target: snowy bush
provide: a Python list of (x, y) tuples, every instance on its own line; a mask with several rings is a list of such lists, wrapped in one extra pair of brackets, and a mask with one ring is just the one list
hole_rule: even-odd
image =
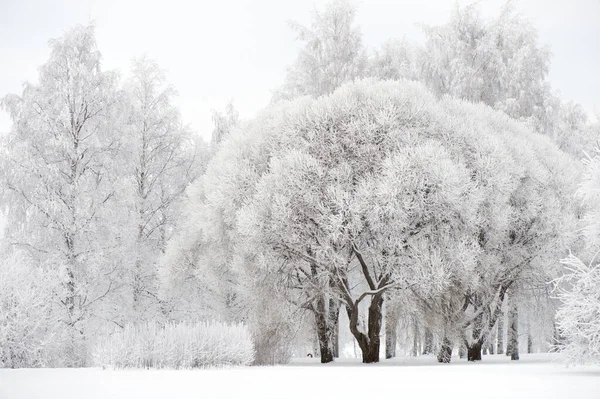
[(565, 355), (567, 363), (578, 364), (600, 362), (600, 265), (586, 265), (578, 258), (572, 255), (563, 261), (568, 271), (565, 275), (558, 280), (559, 283), (572, 285), (570, 289), (559, 286), (559, 298), (563, 303), (557, 314), (558, 327), (563, 339), (556, 347)]
[(0, 264), (0, 367), (14, 368), (29, 367), (51, 367), (64, 366), (62, 354), (65, 350), (66, 338), (64, 324), (59, 322), (59, 318), (53, 308), (53, 291), (56, 287), (56, 276), (39, 268), (31, 268), (15, 256), (10, 256), (9, 259)]
[(211, 321), (213, 322), (183, 323), (173, 323), (161, 324), (154, 322), (150, 322), (143, 324), (128, 324), (122, 329), (98, 343), (93, 354), (94, 362), (97, 366), (120, 368), (165, 368), (184, 369), (206, 367), (217, 367), (237, 365), (248, 365), (254, 360), (254, 350), (251, 337), (245, 325), (241, 324), (229, 324)]

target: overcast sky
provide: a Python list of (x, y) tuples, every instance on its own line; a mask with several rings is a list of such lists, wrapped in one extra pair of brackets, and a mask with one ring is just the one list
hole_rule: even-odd
[[(20, 93), (23, 81), (36, 81), (38, 67), (46, 61), (49, 53), (47, 42), (77, 24), (95, 21), (98, 46), (103, 55), (105, 69), (117, 69), (126, 76), (132, 57), (146, 53), (167, 70), (168, 81), (179, 91), (178, 103), (184, 120), (208, 140), (212, 129), (210, 109), (222, 109), (230, 98), (243, 117), (249, 117), (269, 102), (272, 91), (283, 81), (286, 66), (292, 63), (298, 48), (286, 21), (293, 19), (308, 25), (312, 10), (323, 6), (326, 0), (209, 0), (191, 1), (173, 0), (158, 2), (139, 0), (37, 0), (0, 0), (0, 98), (9, 93)], [(562, 93), (563, 99), (581, 103), (588, 112), (600, 111), (600, 0), (519, 0), (516, 5), (519, 11), (533, 21), (539, 31), (541, 43), (550, 45), (554, 54), (550, 75), (551, 84)], [(365, 44), (373, 47), (392, 37), (404, 37), (415, 42), (423, 39), (418, 24), (440, 24), (448, 20), (454, 0), (363, 0), (355, 2), (358, 9), (357, 22), (362, 28)], [(483, 12), (489, 15), (497, 12), (504, 0), (481, 0)], [(8, 130), (11, 122), (5, 113), (0, 113), (0, 132)], [(464, 0), (460, 4), (472, 2)]]

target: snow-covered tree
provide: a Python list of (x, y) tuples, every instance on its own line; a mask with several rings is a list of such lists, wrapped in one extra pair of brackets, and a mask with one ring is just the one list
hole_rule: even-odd
[(232, 102), (229, 102), (225, 108), (223, 113), (213, 110), (212, 113), (212, 117), (214, 128), (212, 133), (211, 142), (213, 145), (217, 145), (224, 140), (239, 123), (239, 115)]
[(548, 94), (549, 87), (546, 80), (550, 62), (550, 52), (548, 48), (539, 45), (536, 31), (532, 24), (514, 11), (512, 2), (507, 2), (496, 19), (484, 20), (476, 3), (462, 8), (457, 3), (449, 23), (439, 26), (426, 28), (427, 41), (422, 56), (422, 76), (425, 83), (437, 93), (448, 94), (474, 102), (481, 102), (504, 111), (514, 118), (542, 117), (546, 112), (543, 102)]
[(283, 86), (275, 92), (274, 99), (288, 99), (304, 95), (317, 96), (330, 93), (344, 83), (352, 81), (363, 76), (367, 67), (367, 55), (362, 43), (362, 34), (359, 28), (354, 25), (355, 9), (349, 0), (332, 0), (323, 11), (315, 11), (310, 27), (306, 27), (296, 22), (290, 22), (291, 27), (297, 34), (300, 41), (304, 43), (294, 64), (288, 70)]
[(600, 362), (600, 265), (592, 263), (586, 264), (576, 257), (572, 255), (562, 260), (567, 272), (556, 282), (562, 285), (559, 289), (558, 295), (562, 305), (557, 312), (558, 328), (563, 338), (562, 342), (557, 343), (558, 348), (566, 357), (565, 361), (571, 364), (596, 363)]
[(205, 148), (197, 148), (187, 127), (183, 125), (178, 109), (173, 105), (174, 89), (166, 84), (165, 74), (153, 60), (143, 57), (133, 61), (132, 76), (125, 84), (125, 107), (126, 123), (119, 155), (124, 168), (123, 175), (130, 198), (123, 198), (131, 211), (132, 246), (127, 265), (127, 273), (131, 289), (131, 295), (134, 318), (148, 319), (157, 316), (158, 304), (156, 272), (157, 262), (171, 236), (177, 213), (180, 198), (188, 184), (197, 177), (206, 159)]
[[(363, 362), (378, 362), (384, 298), (394, 290), (409, 290), (430, 303), (447, 333), (439, 338), (446, 343), (458, 339), (467, 327), (473, 329), (474, 351), (478, 353), (495, 322), (501, 297), (531, 263), (519, 245), (532, 240), (541, 248), (544, 240), (556, 246), (563, 219), (553, 212), (565, 209), (558, 192), (541, 205), (536, 199), (545, 185), (555, 188), (559, 175), (568, 180), (560, 153), (547, 139), (530, 132), (506, 116), (484, 107), (466, 104), (450, 99), (438, 100), (419, 84), (365, 81), (344, 86), (329, 96), (275, 104), (222, 143), (202, 180), (202, 192), (190, 206), (197, 214), (198, 234), (186, 234), (187, 248), (194, 248), (198, 270), (231, 270), (233, 265), (243, 265), (259, 275), (280, 274), (289, 292), (288, 299), (313, 313), (323, 361), (331, 360), (331, 337), (336, 301), (340, 301), (348, 314), (351, 331), (363, 352)], [(527, 147), (533, 147), (545, 153), (541, 162)], [(526, 236), (533, 225), (540, 236)], [(191, 271), (203, 279), (208, 273)], [(170, 265), (183, 264), (176, 256)], [(527, 247), (531, 255), (540, 255), (531, 247)], [(546, 165), (551, 158), (559, 167)], [(540, 218), (540, 225), (531, 222)]]
[[(600, 208), (600, 149), (596, 148), (584, 161), (586, 167), (583, 180), (578, 193), (587, 209), (587, 213), (583, 219), (584, 226), (583, 233), (588, 251), (591, 255), (589, 261), (584, 261), (571, 254), (562, 261), (566, 270), (562, 277), (556, 280), (559, 298), (562, 303), (557, 313), (557, 322), (562, 340), (557, 343), (558, 348), (565, 354), (567, 362), (575, 364), (593, 362), (600, 363), (600, 267), (597, 260), (600, 226), (599, 212)], [(581, 258), (585, 259), (586, 254), (584, 250)]]
[(419, 80), (421, 72), (419, 62), (419, 47), (410, 43), (404, 39), (390, 39), (383, 43), (379, 49), (375, 49), (374, 53), (369, 59), (368, 76), (375, 77), (384, 80), (390, 79), (395, 80), (407, 79), (412, 80)]
[(77, 26), (60, 38), (51, 41), (50, 60), (40, 69), (39, 84), (26, 84), (22, 95), (8, 95), (2, 102), (13, 119), (13, 128), (5, 138), (2, 156), (2, 183), (5, 201), (9, 205), (7, 238), (11, 244), (28, 254), (30, 263), (59, 273), (61, 288), (56, 294), (63, 307), (62, 321), (70, 327), (72, 346), (64, 355), (69, 365), (82, 365), (85, 361), (82, 343), (86, 336), (85, 328), (95, 306), (119, 286), (116, 274), (119, 269), (119, 258), (114, 256), (121, 239), (118, 227), (120, 216), (115, 206), (116, 176), (112, 161), (118, 149), (118, 128), (115, 124), (114, 112), (117, 99), (116, 74), (101, 71), (101, 57), (95, 43), (93, 26)]

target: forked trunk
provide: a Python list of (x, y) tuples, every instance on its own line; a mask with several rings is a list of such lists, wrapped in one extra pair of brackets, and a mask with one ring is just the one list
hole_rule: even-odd
[(357, 305), (346, 305), (346, 307), (350, 321), (350, 329), (358, 344), (362, 352), (362, 357), (363, 363), (374, 363), (379, 362), (380, 342), (380, 337), (382, 322), (382, 316), (383, 294), (378, 294), (371, 297), (371, 303), (368, 310), (368, 325), (366, 334), (360, 331), (358, 327), (358, 323), (359, 309)]

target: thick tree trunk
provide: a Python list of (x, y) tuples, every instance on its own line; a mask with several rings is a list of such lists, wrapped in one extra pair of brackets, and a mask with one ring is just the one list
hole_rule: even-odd
[(380, 337), (382, 322), (382, 308), (384, 300), (382, 294), (376, 294), (371, 297), (371, 303), (368, 309), (368, 325), (366, 334), (360, 331), (358, 327), (358, 323), (359, 309), (357, 305), (346, 305), (346, 307), (350, 321), (350, 329), (358, 344), (361, 350), (363, 363), (374, 363), (379, 362), (380, 342)]
[(453, 343), (446, 337), (444, 337), (441, 348), (440, 349), (437, 356), (438, 362), (443, 363), (450, 363), (451, 361), (452, 352), (453, 348)]
[(474, 341), (468, 348), (468, 361), (478, 361), (482, 360), (482, 342), (480, 341)]
[(331, 332), (329, 326), (327, 314), (325, 306), (325, 301), (324, 294), (320, 294), (317, 298), (314, 311), (315, 317), (315, 322), (319, 344), (319, 348), (321, 357), (321, 363), (328, 363), (333, 361), (333, 349), (331, 341)]
[(386, 307), (386, 311), (385, 316), (386, 317), (385, 334), (386, 340), (385, 345), (386, 355), (386, 359), (392, 358), (396, 356), (397, 332), (397, 326), (398, 322), (396, 314), (390, 307)]
[(432, 331), (428, 328), (427, 327), (425, 328), (424, 339), (423, 351), (422, 354), (425, 355), (432, 354), (433, 352), (433, 335)]
[[(509, 336), (508, 338), (509, 342), (507, 348), (507, 355), (510, 354), (511, 358), (511, 360), (519, 360), (519, 353), (518, 320), (518, 311), (516, 298), (512, 294), (509, 298), (509, 327), (508, 325)], [(510, 353), (509, 352), (509, 347), (510, 349)]]
[[(478, 361), (482, 360), (482, 345), (483, 347), (485, 329), (483, 317), (483, 313), (482, 313), (474, 319), (473, 324), (472, 337), (473, 341), (468, 345), (468, 353), (467, 357), (468, 361)], [(476, 313), (481, 305), (479, 298), (475, 297), (474, 300), (474, 310)]]

